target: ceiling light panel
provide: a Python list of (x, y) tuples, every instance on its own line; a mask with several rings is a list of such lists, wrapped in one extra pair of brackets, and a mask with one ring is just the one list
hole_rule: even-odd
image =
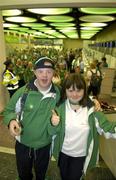
[(43, 35), (43, 33), (41, 32), (33, 32), (33, 34), (38, 35)]
[(19, 25), (10, 23), (3, 23), (3, 27), (5, 28), (12, 27), (19, 27)]
[[(11, 29), (17, 30), (18, 33), (23, 32), (21, 33), (28, 31), (28, 34), (33, 33), (34, 38), (36, 36), (40, 36), (38, 37), (39, 39), (41, 35), (42, 37), (51, 38), (75, 38), (73, 37), (82, 39), (83, 29), (88, 39), (87, 33), (98, 33), (104, 30), (104, 27), (106, 27), (113, 23), (116, 19), (116, 8), (87, 8), (68, 7), (64, 8), (44, 8), (24, 9), (20, 9), (2, 10), (3, 18), (3, 24), (4, 30)], [(95, 35), (93, 34), (89, 35), (89, 39)]]
[(96, 33), (100, 31), (95, 30), (82, 30), (79, 32), (84, 33)]
[(61, 22), (59, 23), (66, 22), (70, 22), (74, 20), (74, 18), (70, 16), (43, 16), (41, 19), (48, 22)]
[(94, 35), (97, 33), (91, 32), (81, 32), (81, 35), (91, 35), (89, 36)]
[(107, 22), (115, 20), (115, 17), (109, 16), (95, 15), (90, 15), (86, 16), (83, 16), (79, 18), (79, 20), (87, 22), (93, 22), (91, 23), (96, 22), (98, 22), (96, 23), (101, 22)]
[(67, 38), (67, 37), (61, 34), (57, 35), (59, 34), (55, 35), (55, 37), (60, 38), (64, 38), (62, 39), (66, 38)]
[(95, 35), (88, 35), (85, 34), (81, 35), (81, 38), (84, 39), (89, 39), (93, 37)]
[(22, 26), (31, 27), (37, 28), (41, 27), (45, 27), (46, 25), (47, 24), (39, 23), (25, 23), (21, 24)]
[(55, 30), (47, 30), (45, 29), (40, 31), (50, 34), (52, 34), (56, 32)]
[[(53, 32), (52, 35), (55, 36), (59, 36), (62, 35), (58, 32)], [(46, 33), (47, 33), (47, 32), (46, 31)]]
[(7, 21), (20, 23), (27, 22), (36, 22), (37, 20), (38, 19), (27, 17), (19, 16), (16, 16), (12, 17), (8, 17), (4, 19)]
[(52, 30), (52, 28), (48, 27), (41, 27), (35, 28), (37, 27), (32, 27), (32, 29), (39, 30), (39, 31), (43, 31)]
[(56, 15), (65, 14), (70, 12), (73, 10), (70, 8), (37, 8), (33, 9), (27, 9), (27, 11), (37, 14), (48, 15)]
[(72, 33), (77, 33), (76, 30), (63, 29), (61, 30), (60, 31), (64, 33), (69, 33), (67, 32)]
[(49, 31), (54, 29), (48, 27), (46, 28), (32, 28), (32, 29), (45, 32), (45, 31)]
[(73, 23), (50, 23), (51, 26), (64, 27), (71, 27), (76, 25)]
[(55, 27), (56, 29), (61, 30), (72, 30), (77, 28), (75, 27), (64, 27), (60, 26), (62, 27)]
[(27, 32), (28, 29), (29, 31), (29, 28), (17, 27), (11, 27), (8, 29), (13, 29), (18, 31)]
[(81, 30), (102, 30), (104, 28), (100, 27), (80, 27)]
[(92, 14), (116, 14), (116, 8), (79, 8), (80, 11), (85, 13)]
[(17, 9), (14, 9), (10, 10), (2, 10), (2, 16), (15, 16), (23, 14), (22, 13), (22, 11)]
[(61, 29), (63, 30), (59, 30), (64, 33), (69, 32), (75, 32), (76, 34), (76, 30), (72, 29), (73, 30), (69, 29)]
[(67, 35), (69, 38), (76, 39), (78, 38), (77, 34), (69, 34)]
[(105, 23), (82, 23), (79, 25), (83, 26), (94, 27), (104, 27), (108, 25)]

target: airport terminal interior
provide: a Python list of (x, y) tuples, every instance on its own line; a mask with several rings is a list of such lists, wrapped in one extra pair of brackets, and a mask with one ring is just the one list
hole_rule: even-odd
[[(55, 81), (60, 84), (67, 73), (78, 72), (83, 74), (87, 82), (87, 73), (90, 68), (92, 63), (95, 63), (101, 65), (100, 69), (102, 76), (102, 80), (100, 90), (96, 97), (100, 103), (101, 109), (110, 121), (116, 122), (116, 0), (110, 2), (102, 0), (100, 1), (95, 0), (94, 2), (90, 0), (79, 2), (81, 1), (68, 1), (64, 0), (60, 3), (55, 0), (49, 2), (46, 0), (42, 2), (34, 0), (24, 2), (24, 1), (17, 2), (16, 0), (8, 2), (4, 0), (0, 0), (0, 51), (0, 180), (18, 180), (14, 146), (15, 148), (15, 139), (10, 134), (8, 127), (3, 124), (3, 115), (4, 109), (10, 98), (9, 92), (3, 81), (3, 77), (2, 75), (5, 69), (5, 62), (10, 59), (14, 65), (14, 69), (18, 76), (20, 73), (26, 85), (31, 80), (33, 72), (33, 64), (36, 59), (42, 56), (47, 56), (54, 60), (57, 68), (57, 72), (60, 77), (60, 82)], [(100, 151), (98, 168), (99, 167), (106, 169), (109, 174), (109, 179), (107, 176), (100, 180), (116, 180), (116, 139), (105, 139), (103, 135), (99, 137), (100, 142), (99, 147)], [(55, 159), (52, 157), (50, 161), (45, 180), (61, 180)], [(83, 72), (81, 72), (80, 59), (82, 60), (84, 68), (83, 67)], [(107, 66), (103, 66), (102, 58), (105, 58)], [(67, 64), (68, 60), (70, 56), (71, 63)]]

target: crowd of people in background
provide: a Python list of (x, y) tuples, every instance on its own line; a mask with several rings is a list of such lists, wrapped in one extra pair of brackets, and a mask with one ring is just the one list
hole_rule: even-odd
[[(87, 79), (88, 89), (88, 93), (97, 96), (100, 94), (100, 89), (101, 83), (99, 86), (98, 90), (94, 92), (93, 88), (90, 87), (90, 83), (89, 82), (91, 77), (91, 73), (89, 73), (92, 69), (93, 73), (97, 68), (97, 74), (101, 76), (101, 67), (108, 67), (108, 65), (105, 57), (102, 57), (100, 61), (99, 61), (95, 59), (91, 62), (90, 61), (86, 62), (84, 61), (83, 56), (83, 49), (77, 49), (71, 50), (73, 49), (67, 50), (61, 50), (53, 48), (32, 48), (30, 49), (24, 49), (22, 50), (16, 49), (11, 53), (10, 53), (5, 62), (5, 70), (3, 74), (3, 84), (8, 87), (7, 88), (9, 91), (9, 86), (11, 86), (14, 78), (15, 76), (15, 81), (17, 78), (17, 88), (22, 86), (30, 81), (33, 77), (33, 65), (37, 58), (44, 56), (46, 56), (54, 60), (56, 70), (54, 76), (53, 81), (59, 83), (57, 84), (61, 84), (67, 74), (75, 72), (83, 74), (86, 78), (86, 74), (87, 76), (86, 81)], [(6, 79), (8, 79), (8, 71), (11, 71), (10, 74), (12, 73), (11, 78), (10, 78), (12, 82), (6, 83)], [(12, 65), (12, 71), (11, 68), (9, 70), (9, 63), (11, 67)], [(91, 67), (93, 63), (94, 69), (94, 71)], [(12, 91), (16, 92), (15, 91), (12, 87)], [(10, 96), (12, 96), (12, 93), (10, 93)]]

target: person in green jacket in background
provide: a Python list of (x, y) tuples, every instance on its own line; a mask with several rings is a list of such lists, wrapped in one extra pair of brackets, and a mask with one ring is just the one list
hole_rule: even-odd
[[(48, 132), (48, 124), (52, 115), (51, 110), (55, 108), (56, 104), (58, 101), (60, 96), (60, 92), (58, 87), (52, 83), (52, 80), (54, 72), (54, 63), (50, 58), (46, 57), (41, 57), (35, 62), (34, 67), (34, 72), (35, 78), (31, 82), (24, 86), (19, 89), (12, 97), (9, 102), (4, 111), (4, 122), (9, 128), (11, 135), (16, 138), (16, 143), (15, 147), (16, 155), (17, 168), (19, 177), (20, 180), (32, 180), (33, 176), (32, 171), (33, 164), (34, 166), (36, 180), (45, 180), (45, 176), (47, 169), (50, 157), (50, 148), (52, 139)], [(24, 100), (24, 93), (25, 95), (25, 103)], [(23, 98), (23, 103), (22, 101)]]
[(103, 112), (98, 111), (94, 111), (94, 107), (92, 103), (88, 101), (88, 97), (86, 91), (86, 84), (84, 78), (79, 74), (74, 74), (68, 75), (63, 84), (62, 89), (61, 98), (56, 108), (52, 110), (52, 115), (50, 123), (48, 128), (49, 134), (54, 135), (53, 155), (56, 159), (58, 161), (58, 165), (60, 170), (61, 180), (81, 180), (82, 175), (86, 174), (87, 170), (91, 169), (91, 168), (95, 167), (98, 162), (99, 152), (98, 147), (99, 149), (99, 134), (102, 135), (102, 134), (107, 138), (116, 138), (116, 122), (109, 122), (105, 116)]

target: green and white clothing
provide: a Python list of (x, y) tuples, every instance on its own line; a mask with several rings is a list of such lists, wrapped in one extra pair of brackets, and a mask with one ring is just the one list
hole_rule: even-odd
[[(51, 116), (51, 110), (55, 108), (57, 101), (59, 100), (60, 94), (58, 87), (52, 84), (50, 91), (44, 95), (40, 92), (34, 84), (34, 81), (28, 85), (29, 90), (25, 103), (23, 111), (21, 120), (22, 128), (22, 133), (17, 139), (19, 142), (29, 147), (36, 149), (43, 147), (51, 143), (52, 138), (51, 137), (48, 133), (48, 124), (50, 120)], [(25, 91), (26, 86), (24, 86), (17, 91), (10, 100), (4, 111), (4, 122), (7, 126), (11, 120), (17, 118), (17, 114), (20, 112), (21, 98), (23, 94)]]
[[(60, 105), (56, 110), (60, 118), (60, 122), (58, 126), (53, 126), (49, 123), (49, 132), (51, 135), (55, 134), (56, 136), (54, 140), (54, 144), (53, 153), (54, 157), (58, 160), (59, 154), (60, 151), (72, 157), (79, 157), (86, 156), (86, 157), (83, 169), (84, 173), (85, 174), (87, 170), (93, 167), (97, 164), (98, 159), (99, 147), (99, 134), (102, 135), (102, 134), (107, 138), (116, 138), (116, 122), (109, 122), (105, 116), (102, 112), (94, 112), (94, 107), (81, 107), (77, 113), (76, 115), (76, 112), (71, 112), (68, 101), (66, 101), (61, 104)], [(73, 122), (74, 120), (74, 126), (73, 124), (72, 126)], [(77, 125), (76, 122), (76, 118), (77, 120)]]
[[(64, 141), (63, 143), (61, 152), (62, 152), (67, 155), (73, 157), (78, 157), (86, 156), (86, 153), (87, 139), (89, 131), (89, 127), (87, 115), (87, 107), (82, 108), (81, 106), (78, 110), (78, 111), (75, 112), (71, 107), (69, 102), (67, 99), (66, 104), (66, 113), (65, 130), (65, 134)], [(78, 142), (77, 140), (78, 138)]]

